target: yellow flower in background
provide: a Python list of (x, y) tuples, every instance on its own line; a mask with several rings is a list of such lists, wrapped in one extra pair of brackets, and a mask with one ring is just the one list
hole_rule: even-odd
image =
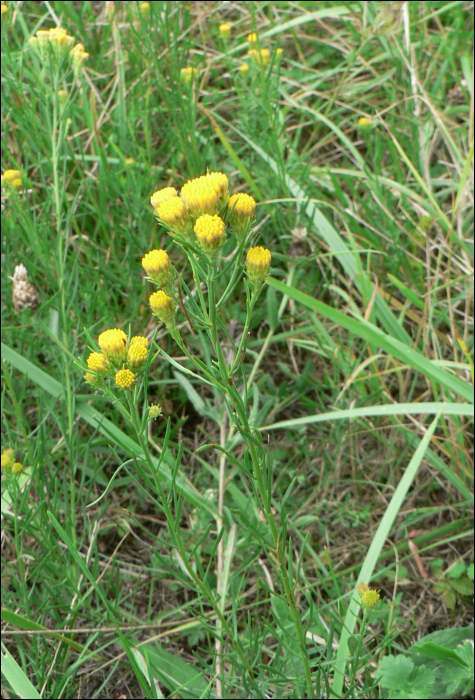
[(3, 470), (7, 468), (12, 464), (14, 457), (14, 450), (11, 448), (7, 448), (2, 452), (1, 457), (1, 469)]
[(127, 335), (120, 329), (115, 328), (113, 329), (109, 329), (101, 333), (98, 338), (98, 343), (102, 351), (106, 357), (114, 361), (120, 361), (125, 360), (127, 353)]
[(254, 62), (259, 65), (265, 66), (269, 63), (270, 57), (270, 53), (269, 49), (265, 48), (259, 50), (254, 48), (248, 51), (249, 55)]
[(135, 343), (129, 346), (128, 355), (128, 360), (130, 365), (133, 369), (141, 367), (146, 362), (148, 354), (148, 349), (144, 344), (140, 343)]
[(71, 51), (71, 58), (73, 67), (76, 72), (78, 72), (83, 68), (84, 62), (88, 59), (89, 55), (84, 49), (83, 43), (77, 43)]
[(217, 215), (204, 214), (198, 218), (195, 224), (194, 229), (196, 236), (204, 251), (214, 257), (218, 254), (223, 244), (225, 232), (225, 222)]
[(136, 344), (138, 344), (143, 345), (147, 350), (149, 346), (149, 340), (147, 337), (141, 336), (134, 336), (130, 339), (129, 348)]
[(23, 464), (20, 462), (14, 462), (11, 467), (13, 475), (14, 474), (18, 474), (22, 472), (23, 470)]
[(358, 128), (362, 131), (368, 131), (372, 128), (373, 124), (372, 120), (364, 116), (363, 116), (358, 119)]
[(162, 249), (149, 251), (142, 259), (142, 265), (147, 275), (160, 287), (165, 288), (169, 286), (173, 277), (173, 273), (168, 254)]
[(142, 16), (147, 17), (150, 15), (150, 3), (148, 2), (140, 2), (139, 7), (139, 11)]
[(167, 326), (167, 328), (171, 329), (175, 327), (175, 318), (176, 312), (175, 303), (171, 297), (166, 294), (163, 290), (159, 290), (151, 295), (149, 299), (149, 304), (154, 315)]
[(245, 63), (239, 66), (239, 70), (241, 74), (241, 75), (246, 76), (249, 71), (249, 64)]
[(230, 38), (231, 32), (231, 25), (227, 23), (223, 23), (219, 25), (219, 31), (222, 38), (226, 41)]
[(179, 232), (184, 233), (189, 229), (190, 222), (188, 212), (185, 204), (180, 197), (176, 196), (167, 199), (159, 204), (155, 212), (162, 221)]
[(123, 369), (118, 371), (115, 375), (115, 380), (116, 386), (125, 390), (131, 389), (135, 381), (135, 375), (131, 370), (127, 369)]
[(260, 246), (249, 248), (246, 258), (246, 266), (249, 279), (253, 285), (259, 285), (264, 281), (269, 271), (271, 263), (271, 254), (269, 250)]
[(3, 18), (4, 14), (8, 12), (8, 7), (5, 2), (1, 2), (1, 14)]
[(1, 176), (1, 185), (14, 189), (21, 189), (23, 185), (21, 178), (21, 171), (12, 169), (7, 169)]
[(279, 58), (282, 56), (284, 49), (282, 47), (278, 47), (277, 49), (276, 47), (276, 57)]
[(157, 209), (159, 205), (172, 197), (177, 197), (178, 193), (174, 187), (165, 187), (153, 193), (150, 199), (152, 205), (154, 209)]
[(231, 196), (228, 201), (229, 219), (231, 226), (236, 233), (238, 240), (239, 241), (252, 220), (253, 220), (255, 211), (256, 203), (253, 197), (246, 193), (238, 193)]
[(92, 352), (87, 359), (87, 363), (88, 369), (99, 373), (104, 372), (108, 369), (109, 366), (107, 358), (104, 354), (96, 352)]
[(161, 406), (157, 404), (154, 404), (149, 406), (149, 410), (148, 414), (149, 420), (154, 420), (160, 416), (162, 415), (162, 410)]
[(191, 66), (188, 66), (181, 69), (180, 74), (181, 78), (185, 83), (189, 83), (195, 78), (196, 74), (196, 68), (195, 68)]
[(255, 47), (257, 45), (258, 41), (258, 37), (257, 33), (253, 32), (247, 36), (247, 40), (251, 48)]
[(368, 584), (361, 582), (356, 587), (358, 593), (360, 597), (362, 607), (367, 609), (371, 609), (376, 607), (380, 601), (380, 593), (374, 589), (370, 588)]

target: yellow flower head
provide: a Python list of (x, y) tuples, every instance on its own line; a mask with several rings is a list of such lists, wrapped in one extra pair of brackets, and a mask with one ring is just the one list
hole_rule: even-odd
[(71, 51), (71, 58), (73, 67), (77, 73), (79, 72), (83, 66), (84, 62), (88, 59), (89, 55), (84, 49), (83, 43), (77, 43)]
[(361, 600), (361, 606), (367, 609), (371, 609), (377, 606), (380, 600), (380, 593), (377, 591), (369, 587), (368, 584), (362, 582), (357, 585), (356, 588)]
[(148, 349), (144, 344), (140, 343), (135, 343), (129, 346), (128, 355), (128, 359), (129, 363), (132, 368), (139, 368), (146, 362), (148, 354)]
[(217, 255), (222, 246), (225, 233), (225, 222), (217, 215), (204, 214), (198, 218), (195, 224), (194, 229), (196, 236), (204, 251), (213, 257)]
[(105, 331), (98, 336), (98, 343), (102, 351), (107, 358), (116, 361), (121, 361), (125, 360), (127, 353), (127, 336), (124, 331), (114, 328)]
[(254, 62), (259, 65), (265, 66), (269, 63), (270, 57), (270, 53), (269, 49), (265, 48), (259, 49), (253, 48), (248, 51), (249, 55)]
[(149, 406), (149, 410), (148, 414), (149, 420), (153, 420), (157, 418), (162, 415), (162, 410), (161, 406), (157, 404), (154, 404)]
[(258, 285), (262, 283), (269, 272), (271, 261), (271, 254), (269, 250), (260, 246), (249, 248), (246, 258), (246, 264), (248, 276), (253, 285)]
[(239, 243), (249, 224), (254, 218), (256, 203), (253, 197), (245, 193), (238, 193), (231, 196), (228, 201), (228, 209), (230, 213), (229, 221), (237, 236)]
[(148, 351), (149, 344), (149, 340), (147, 337), (141, 336), (134, 336), (130, 339), (129, 348), (136, 344), (138, 344), (143, 345)]
[(228, 183), (227, 177), (222, 173), (215, 172), (195, 178), (185, 183), (181, 190), (181, 196), (186, 203), (188, 208), (194, 216), (198, 216), (202, 214), (216, 214), (218, 207), (220, 201), (225, 199), (227, 195)]
[(168, 254), (162, 249), (149, 251), (142, 259), (142, 265), (147, 275), (160, 287), (167, 287), (173, 277), (173, 273)]
[(276, 57), (279, 58), (282, 56), (284, 49), (282, 47), (278, 47), (277, 49), (276, 47)]
[(127, 369), (123, 369), (118, 371), (115, 375), (115, 380), (116, 386), (122, 389), (127, 390), (131, 389), (135, 381), (135, 375), (131, 370)]
[(87, 359), (87, 365), (90, 370), (100, 373), (105, 372), (108, 368), (108, 361), (105, 355), (101, 353), (96, 352), (92, 352)]
[(157, 209), (160, 204), (165, 201), (173, 197), (177, 197), (177, 190), (173, 187), (165, 187), (153, 193), (150, 200), (152, 205), (154, 209)]
[(188, 212), (184, 203), (180, 197), (176, 196), (167, 199), (159, 204), (156, 210), (156, 213), (163, 222), (180, 233), (185, 233), (189, 228), (190, 222)]
[(196, 74), (196, 68), (191, 66), (188, 66), (181, 69), (180, 74), (181, 78), (185, 83), (189, 83), (195, 78)]
[(8, 12), (8, 8), (6, 4), (7, 3), (1, 2), (1, 12), (2, 18), (4, 14)]
[(139, 7), (139, 12), (145, 17), (149, 16), (150, 14), (150, 3), (148, 2), (140, 2)]
[(366, 131), (370, 129), (372, 125), (372, 121), (368, 118), (363, 116), (358, 119), (358, 126), (362, 131)]
[(23, 464), (20, 462), (14, 462), (12, 465), (11, 469), (13, 474), (18, 474), (22, 472), (23, 468)]
[(227, 23), (223, 23), (219, 25), (219, 30), (221, 37), (225, 40), (229, 39), (229, 38), (231, 34), (231, 25)]
[(12, 464), (14, 456), (14, 452), (12, 448), (7, 448), (2, 452), (1, 457), (1, 469), (3, 470), (7, 468)]
[(240, 65), (239, 68), (240, 73), (244, 76), (249, 72), (249, 64), (245, 63), (244, 63)]
[(257, 45), (258, 41), (258, 37), (257, 33), (253, 32), (247, 36), (247, 40), (251, 48), (255, 47)]
[(166, 294), (162, 289), (150, 295), (149, 302), (152, 312), (170, 329), (175, 327), (175, 318), (176, 312), (175, 303), (171, 297)]

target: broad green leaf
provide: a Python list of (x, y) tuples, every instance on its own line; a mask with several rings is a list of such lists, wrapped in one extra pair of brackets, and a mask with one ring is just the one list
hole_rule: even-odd
[(34, 700), (42, 698), (21, 668), (10, 653), (4, 644), (1, 644), (2, 656), (1, 671), (14, 691), (19, 697)]

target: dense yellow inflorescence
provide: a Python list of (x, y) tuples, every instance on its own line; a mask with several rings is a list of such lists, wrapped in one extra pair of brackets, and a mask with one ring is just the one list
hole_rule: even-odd
[(89, 56), (89, 53), (86, 52), (82, 43), (77, 43), (71, 51), (71, 56), (72, 64), (75, 70), (78, 71), (80, 70)]
[(231, 32), (231, 25), (227, 23), (223, 23), (219, 25), (219, 31), (222, 38), (226, 40), (230, 38)]
[(116, 386), (122, 389), (126, 390), (130, 389), (133, 385), (135, 381), (135, 375), (131, 370), (127, 369), (123, 369), (118, 371), (115, 375), (115, 382)]
[(107, 370), (109, 365), (108, 361), (106, 357), (103, 353), (93, 352), (87, 357), (87, 363), (88, 369), (99, 373), (103, 372)]
[(238, 193), (231, 196), (228, 201), (229, 219), (231, 226), (235, 231), (239, 240), (254, 217), (256, 203), (253, 197), (245, 193)]
[(181, 196), (183, 200), (193, 216), (199, 216), (203, 214), (216, 214), (218, 209), (218, 204), (226, 198), (228, 189), (228, 179), (224, 173), (214, 172), (206, 175), (195, 178), (185, 183), (181, 190)]
[(379, 591), (374, 589), (370, 588), (368, 584), (362, 582), (357, 585), (356, 589), (360, 597), (362, 607), (368, 609), (372, 609), (376, 607), (380, 601), (381, 597)]
[(19, 170), (11, 169), (7, 169), (1, 176), (1, 185), (15, 189), (21, 189), (23, 184), (21, 178), (21, 173)]
[(166, 294), (162, 289), (153, 293), (149, 298), (149, 303), (153, 313), (168, 327), (174, 327), (176, 310), (175, 307), (175, 303), (171, 297)]
[(183, 201), (180, 197), (176, 196), (167, 199), (159, 204), (156, 210), (158, 217), (169, 226), (181, 232), (183, 232), (187, 230), (189, 226), (189, 217), (187, 209)]
[(220, 250), (223, 243), (225, 232), (225, 225), (223, 220), (217, 215), (204, 214), (197, 219), (194, 228), (197, 239), (205, 251), (209, 253), (215, 252)]
[(249, 55), (254, 62), (259, 65), (265, 66), (269, 63), (270, 57), (270, 52), (268, 48), (263, 48), (259, 50), (254, 48), (253, 48), (248, 51)]
[(148, 350), (146, 346), (140, 343), (136, 343), (129, 346), (128, 355), (128, 360), (131, 368), (135, 369), (141, 367), (145, 364), (148, 354)]
[(138, 344), (143, 345), (148, 351), (149, 344), (149, 340), (147, 337), (143, 336), (132, 336), (131, 340), (130, 338), (129, 348), (136, 344)]
[(142, 266), (148, 276), (158, 282), (160, 280), (169, 280), (172, 274), (172, 270), (168, 254), (163, 249), (156, 249), (147, 253), (142, 260)]
[(271, 261), (271, 254), (269, 250), (260, 246), (249, 248), (246, 258), (247, 273), (252, 284), (258, 284), (262, 282), (269, 272)]
[(105, 356), (114, 360), (120, 360), (125, 359), (127, 352), (126, 348), (127, 342), (127, 335), (121, 329), (114, 328), (105, 331), (98, 336), (98, 343)]
[(153, 193), (150, 199), (152, 205), (154, 209), (157, 209), (160, 204), (165, 201), (173, 197), (177, 197), (178, 193), (174, 187), (165, 187)]
[(247, 36), (247, 40), (251, 48), (257, 45), (258, 41), (258, 37), (257, 33), (253, 32)]

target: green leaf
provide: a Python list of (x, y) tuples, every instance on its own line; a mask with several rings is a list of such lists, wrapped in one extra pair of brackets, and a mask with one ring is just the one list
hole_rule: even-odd
[(363, 319), (356, 320), (312, 297), (273, 278), (269, 278), (267, 282), (284, 294), (294, 299), (313, 311), (319, 313), (333, 322), (382, 349), (421, 373), (425, 376), (434, 380), (439, 384), (444, 386), (473, 404), (474, 400), (473, 390), (467, 382), (447, 372), (412, 348), (403, 343), (399, 340), (388, 335), (373, 324)]
[(1, 644), (2, 656), (2, 660), (1, 669), (3, 674), (14, 691), (19, 697), (34, 700), (41, 699), (40, 695), (25, 674), (3, 643)]
[(140, 651), (147, 654), (153, 674), (173, 694), (177, 693), (179, 697), (187, 699), (206, 698), (210, 697), (209, 686), (202, 672), (196, 669), (194, 666), (178, 656), (164, 649), (157, 643), (148, 643), (140, 646)]

